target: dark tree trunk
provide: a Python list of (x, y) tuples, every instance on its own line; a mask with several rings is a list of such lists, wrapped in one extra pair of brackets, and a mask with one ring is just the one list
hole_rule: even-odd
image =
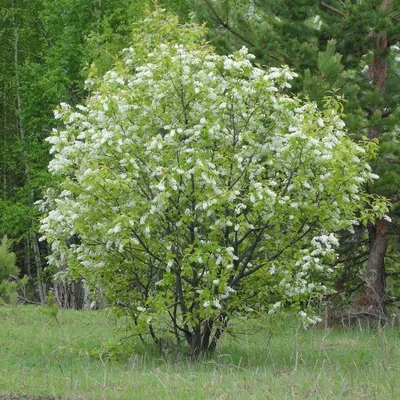
[(213, 325), (213, 321), (211, 320), (210, 320), (205, 323), (205, 325), (203, 334), (202, 345), (202, 350), (203, 352), (207, 352), (209, 348), (210, 341), (212, 330)]
[(213, 318), (199, 323), (187, 338), (188, 343), (190, 348), (190, 356), (192, 360), (196, 360), (200, 355), (208, 354), (212, 353), (216, 350), (217, 344), (219, 340), (226, 328), (228, 323), (228, 319), (225, 313), (221, 314), (217, 320)]
[(365, 291), (368, 298), (369, 298), (374, 309), (373, 311), (379, 315), (384, 315), (384, 306), (383, 302), (385, 293), (385, 271), (384, 264), (386, 252), (388, 245), (388, 238), (389, 222), (383, 219), (379, 219), (375, 223), (369, 227), (370, 243), (370, 248), (367, 266), (366, 283)]
[(202, 350), (201, 344), (202, 346), (201, 339), (202, 335), (201, 334), (201, 328), (200, 324), (198, 324), (193, 331), (190, 338), (190, 344), (189, 342), (190, 347), (189, 352), (190, 350), (190, 357), (192, 360), (196, 360), (200, 354)]
[[(384, 262), (388, 244), (388, 221), (379, 218), (374, 225), (369, 227), (369, 239), (370, 243), (365, 286), (365, 291), (366, 295), (374, 306), (375, 310), (372, 310), (379, 315), (384, 315), (384, 308), (383, 303), (385, 292), (385, 267)], [(376, 47), (372, 62), (369, 68), (370, 77), (375, 87), (383, 94), (387, 78), (388, 62), (388, 55), (390, 48), (390, 40), (387, 32), (383, 31), (376, 34)], [(391, 9), (393, 0), (382, 0), (380, 7), (380, 11), (387, 12)], [(374, 139), (379, 137), (381, 132), (375, 127), (369, 128), (369, 138)], [(373, 106), (371, 116), (376, 110)]]

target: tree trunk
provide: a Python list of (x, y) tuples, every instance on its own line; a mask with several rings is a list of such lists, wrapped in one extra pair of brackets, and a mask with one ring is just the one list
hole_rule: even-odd
[[(385, 267), (384, 262), (388, 244), (388, 232), (389, 222), (383, 219), (379, 219), (369, 229), (369, 238), (370, 242), (365, 287), (366, 296), (370, 299), (375, 308), (373, 311), (379, 315), (384, 315), (384, 309), (383, 302), (385, 294)], [(372, 62), (369, 68), (370, 77), (375, 87), (383, 94), (387, 78), (388, 62), (388, 55), (390, 48), (390, 41), (387, 32), (383, 31), (376, 34), (376, 47)], [(392, 0), (382, 0), (380, 7), (381, 12), (388, 12), (392, 6)], [(370, 139), (374, 139), (380, 137), (380, 130), (376, 127), (371, 127), (368, 134)], [(373, 109), (371, 115), (377, 110)]]
[(82, 282), (83, 288), (83, 300), (82, 309), (88, 310), (89, 308), (90, 310), (90, 290), (88, 284), (84, 281)]
[(31, 266), (30, 257), (30, 241), (28, 236), (24, 241), (24, 255), (25, 253), (24, 265), (25, 271), (29, 272), (28, 273), (29, 278), (32, 278)]
[(379, 219), (375, 223), (369, 227), (370, 243), (369, 259), (367, 265), (366, 284), (365, 285), (366, 296), (370, 299), (374, 309), (373, 311), (379, 315), (384, 315), (384, 306), (383, 302), (385, 293), (385, 270), (384, 266), (385, 256), (388, 244), (388, 238), (389, 222), (383, 219)]
[(42, 279), (42, 273), (43, 273), (41, 257), (39, 243), (37, 235), (37, 233), (33, 231), (31, 236), (32, 238), (34, 253), (35, 262), (36, 266), (37, 284), (39, 295), (40, 301), (42, 305), (46, 304), (46, 288), (44, 283)]
[(190, 358), (195, 361), (200, 355), (209, 353), (210, 354), (216, 350), (217, 344), (221, 336), (225, 330), (228, 323), (228, 319), (225, 313), (224, 313), (219, 316), (217, 320), (213, 318), (204, 321), (198, 324), (193, 330), (186, 338), (189, 345)]
[(201, 352), (201, 328), (200, 324), (198, 324), (193, 331), (191, 335), (189, 346), (190, 346), (190, 356), (192, 360), (196, 360), (199, 356)]
[(83, 281), (70, 281), (66, 278), (62, 278), (53, 284), (53, 291), (56, 302), (59, 307), (65, 309), (90, 309), (90, 305), (89, 288), (87, 284)]
[(213, 320), (209, 320), (205, 322), (203, 333), (202, 344), (202, 350), (203, 352), (207, 352), (209, 349), (210, 341), (213, 325)]

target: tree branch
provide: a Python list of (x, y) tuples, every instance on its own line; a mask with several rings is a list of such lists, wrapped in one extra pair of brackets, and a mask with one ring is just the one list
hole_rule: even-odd
[(340, 16), (344, 19), (347, 19), (347, 14), (340, 10), (328, 4), (323, 1), (321, 1), (321, 6), (336, 14)]
[(383, 157), (385, 161), (389, 164), (393, 164), (397, 165), (400, 164), (400, 160), (399, 159), (395, 159), (388, 157)]
[(241, 40), (248, 45), (252, 47), (256, 46), (249, 40), (244, 37), (239, 33), (233, 29), (232, 28), (232, 27), (221, 18), (215, 9), (212, 5), (209, 0), (204, 0), (204, 1), (221, 26), (227, 30), (232, 34)]
[[(221, 26), (227, 30), (232, 34), (241, 40), (246, 44), (251, 47), (255, 47), (255, 44), (248, 39), (243, 36), (238, 32), (233, 29), (230, 25), (221, 18), (215, 9), (212, 5), (209, 0), (203, 0), (211, 11), (215, 18)], [(287, 59), (283, 57), (281, 57), (268, 53), (267, 55), (272, 58), (281, 62), (283, 62), (290, 66), (290, 60)]]

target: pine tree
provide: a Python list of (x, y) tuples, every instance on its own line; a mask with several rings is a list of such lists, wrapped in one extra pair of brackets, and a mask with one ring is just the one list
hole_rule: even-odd
[[(394, 237), (390, 242), (389, 237), (397, 230), (399, 203), (398, 189), (400, 178), (398, 143), (400, 109), (399, 105), (400, 89), (399, 71), (400, 5), (398, 0), (317, 1), (313, 0), (240, 1), (230, 0), (194, 0), (192, 4), (195, 18), (206, 21), (211, 29), (210, 38), (220, 51), (227, 52), (245, 45), (257, 56), (257, 61), (264, 66), (278, 66), (284, 63), (294, 68), (299, 75), (291, 90), (300, 93), (321, 104), (325, 95), (333, 93), (343, 97), (346, 124), (355, 139), (364, 136), (372, 140), (378, 139), (380, 144), (380, 156), (373, 169), (380, 177), (376, 184), (368, 188), (371, 192), (387, 196), (393, 204), (391, 215), (394, 224), (389, 224), (390, 218), (382, 219), (368, 225), (367, 260), (361, 252), (347, 258), (353, 267), (355, 262), (363, 263), (366, 270), (364, 290), (378, 314), (382, 315), (385, 292), (385, 260), (388, 246), (394, 254)], [(363, 245), (362, 231), (348, 241), (354, 253), (354, 244)], [(347, 269), (342, 277), (347, 278), (355, 272)]]

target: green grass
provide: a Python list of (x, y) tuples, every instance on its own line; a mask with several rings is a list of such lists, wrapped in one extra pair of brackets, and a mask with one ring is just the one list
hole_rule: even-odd
[[(242, 334), (239, 340), (227, 335), (214, 356), (194, 363), (170, 353), (160, 354), (154, 351), (147, 351), (140, 345), (120, 359), (112, 361), (104, 357), (93, 356), (104, 342), (114, 342), (118, 336), (115, 332), (115, 318), (107, 311), (96, 312), (86, 311), (61, 311), (58, 316), (61, 326), (34, 307), (0, 307), (0, 399), (12, 398), (29, 399), (59, 397), (70, 399), (244, 399), (400, 399), (400, 328), (391, 328), (348, 331), (337, 329), (314, 328), (306, 331), (298, 327), (292, 319), (283, 318), (272, 321), (241, 321), (237, 328)], [(275, 333), (270, 337), (271, 330)]]

